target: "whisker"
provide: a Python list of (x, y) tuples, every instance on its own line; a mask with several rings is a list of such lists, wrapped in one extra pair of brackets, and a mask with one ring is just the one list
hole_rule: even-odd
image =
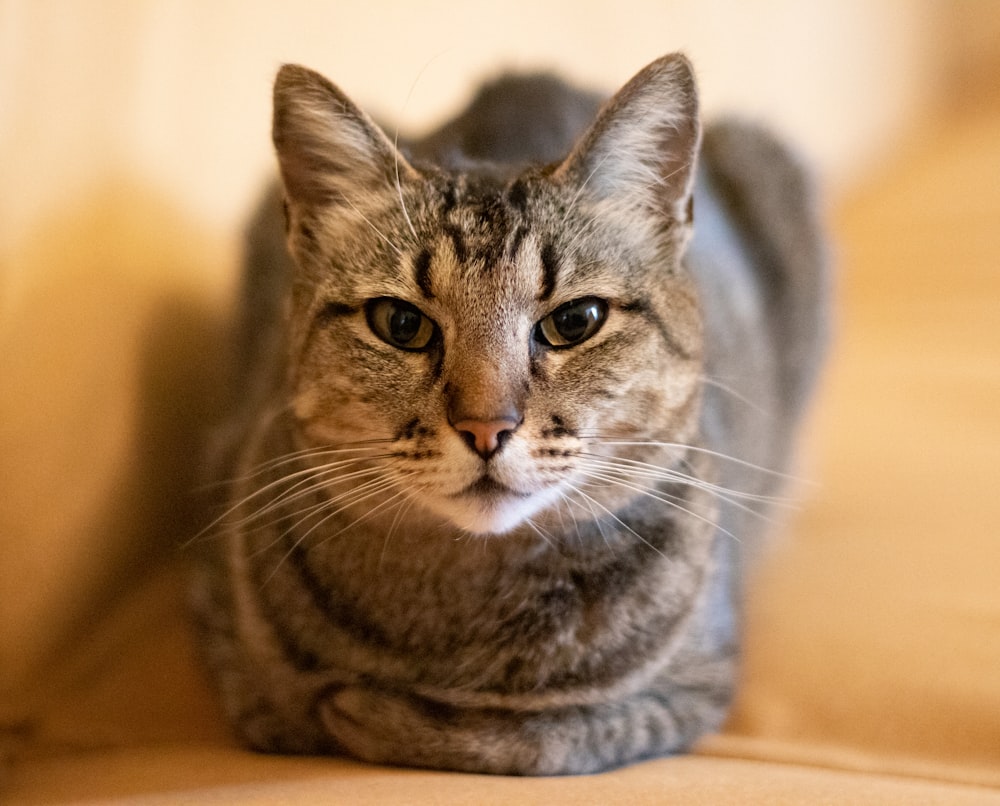
[(805, 479), (778, 471), (717, 451), (699, 446), (640, 438), (631, 439), (618, 437), (611, 439), (604, 439), (598, 434), (584, 436), (581, 433), (580, 438), (604, 446), (625, 446), (666, 448), (681, 449), (707, 455), (777, 478), (790, 482), (803, 483)]
[(394, 243), (366, 217), (354, 203), (344, 195), (343, 200), (371, 229), (378, 236), (401, 257), (404, 252)]
[[(336, 496), (324, 499), (315, 504), (298, 510), (285, 516), (259, 523), (254, 523), (255, 519), (260, 516), (256, 513), (247, 519), (247, 526), (251, 525), (258, 530), (265, 530), (280, 523), (288, 517), (296, 517), (295, 522), (290, 525), (272, 542), (262, 547), (257, 554), (271, 547), (280, 540), (283, 535), (302, 527), (312, 516), (325, 512), (336, 506), (338, 508), (330, 514), (342, 511), (353, 504), (357, 500), (362, 500), (365, 494), (377, 489), (381, 489), (383, 485), (391, 485), (390, 481), (383, 478), (375, 478)], [(319, 489), (326, 485), (316, 485), (315, 489)]]
[[(399, 160), (400, 155), (398, 146), (399, 136), (399, 124), (395, 128), (393, 138), (395, 185), (400, 204), (400, 208), (409, 230), (415, 241), (420, 240), (407, 210), (402, 190), (400, 177)], [(414, 91), (427, 69), (439, 58), (451, 49), (445, 49), (426, 61), (412, 82), (403, 103), (400, 119), (405, 118), (405, 113)]]
[(556, 509), (557, 514), (559, 519), (560, 531), (566, 537), (568, 533), (564, 519), (564, 510), (566, 510), (573, 521), (574, 529), (576, 533), (576, 541), (578, 545), (583, 545), (583, 539), (579, 529), (579, 522), (574, 511), (575, 504), (566, 493), (560, 491)]
[[(289, 453), (255, 466), (242, 476), (233, 478), (225, 482), (230, 484), (245, 483), (257, 477), (289, 464), (294, 464), (305, 459), (313, 459), (349, 453), (356, 453), (376, 450), (382, 445), (387, 444), (391, 440), (373, 440), (371, 445), (352, 447), (324, 448), (309, 448)], [(383, 458), (392, 455), (384, 453), (378, 456), (360, 456), (346, 461), (352, 462)]]
[[(226, 525), (241, 526), (250, 525), (264, 516), (277, 509), (294, 503), (328, 487), (333, 484), (338, 484), (369, 476), (377, 476), (383, 474), (384, 470), (380, 468), (369, 468), (342, 475), (334, 469), (302, 480), (288, 490), (284, 491), (275, 498), (262, 507), (249, 514), (240, 520)], [(332, 473), (337, 473), (333, 479), (329, 478)]]
[[(272, 571), (262, 583), (266, 585), (274, 576), (297, 548), (312, 534), (324, 524), (350, 507), (376, 496), (397, 485), (398, 479), (383, 479), (381, 484), (363, 495), (351, 497), (347, 502), (337, 507), (327, 514), (302, 534), (298, 536), (290, 547), (279, 560)], [(322, 538), (324, 543), (333, 539), (379, 511), (396, 499), (406, 495), (406, 490), (401, 490), (386, 500), (379, 506), (366, 512), (333, 534)], [(287, 536), (305, 521), (301, 519), (279, 536), (278, 540)], [(275, 540), (270, 546), (274, 545), (279, 541)]]
[(399, 132), (397, 127), (395, 134), (393, 143), (394, 153), (395, 185), (400, 204), (401, 211), (408, 227), (415, 241), (419, 240), (414, 226), (407, 211), (401, 185), (399, 165), (398, 136)]
[[(230, 516), (255, 499), (259, 498), (295, 479), (304, 479), (307, 484), (311, 477), (315, 477), (320, 473), (332, 473), (342, 468), (362, 460), (357, 458), (333, 463), (316, 468), (305, 468), (274, 480), (250, 493), (231, 506), (195, 535), (190, 542), (198, 539), (208, 532), (221, 524), (226, 523)], [(384, 454), (380, 456), (362, 457), (366, 461), (390, 456), (390, 454)], [(291, 490), (284, 490), (281, 495), (285, 494)], [(292, 490), (298, 485), (293, 485)]]
[(726, 393), (766, 419), (770, 420), (774, 419), (772, 413), (767, 410), (762, 406), (756, 403), (749, 398), (722, 382), (706, 375), (701, 375), (701, 381), (705, 384), (714, 387)]
[[(377, 506), (366, 511), (336, 532), (323, 538), (321, 542), (326, 543), (380, 512), (393, 502), (400, 498), (405, 498), (408, 494), (405, 489), (401, 489)], [(344, 511), (349, 507), (362, 502), (380, 494), (384, 491), (398, 485), (397, 480), (389, 478), (383, 486), (367, 494), (353, 499), (328, 516), (302, 536), (303, 540), (309, 534), (332, 517)]]
[[(646, 539), (618, 517), (614, 512), (578, 488), (574, 486), (573, 490), (587, 501), (600, 508), (616, 522), (656, 553), (665, 558), (665, 555), (653, 545)], [(595, 518), (595, 522), (600, 524), (601, 520)], [(607, 543), (606, 536), (604, 541)]]
[(531, 517), (525, 519), (525, 524), (541, 537), (544, 542), (553, 547), (555, 544), (554, 538), (547, 532), (535, 523)]
[[(293, 493), (321, 478), (329, 479), (330, 475), (336, 474), (341, 478), (353, 478), (353, 474), (345, 474), (340, 472), (352, 465), (375, 460), (390, 458), (392, 454), (385, 453), (340, 460), (315, 467), (307, 467), (284, 475), (245, 495), (222, 512), (183, 544), (187, 548), (222, 525), (242, 526), (246, 525), (267, 512), (278, 502), (294, 499)], [(277, 497), (258, 510), (235, 521), (230, 520), (232, 515), (255, 500), (262, 498), (277, 490)], [(309, 454), (318, 455), (328, 451), (336, 452), (355, 449), (308, 449), (304, 452), (295, 452), (300, 458)], [(241, 479), (232, 480), (231, 484), (248, 481), (268, 470), (264, 468)], [(272, 471), (282, 464), (286, 463), (286, 456), (261, 464), (266, 465), (278, 462), (271, 469)], [(374, 468), (368, 468), (373, 472), (379, 472)], [(317, 485), (309, 489), (316, 489), (321, 485)]]
[(382, 549), (379, 560), (378, 568), (381, 569), (390, 542), (403, 518), (412, 508), (416, 502), (411, 498), (407, 497), (399, 503), (396, 513), (384, 539)]
[(743, 492), (725, 487), (676, 470), (622, 457), (610, 457), (582, 452), (581, 456), (587, 457), (587, 463), (592, 466), (621, 473), (659, 480), (677, 482), (712, 493), (728, 503), (737, 504), (739, 500), (750, 501), (789, 507), (793, 506), (793, 502), (788, 499), (760, 494)]
[(681, 505), (657, 491), (631, 484), (621, 479), (584, 470), (584, 475), (588, 478), (594, 478), (612, 483), (663, 503), (717, 529), (738, 542), (742, 542), (740, 538), (724, 528), (717, 522), (698, 513), (687, 507)]
[[(598, 530), (606, 547), (613, 552), (613, 547), (604, 530), (602, 519), (598, 517), (594, 507), (596, 500), (586, 494), (574, 484), (570, 489), (581, 496), (590, 511), (592, 521)], [(578, 539), (582, 540), (578, 529), (577, 531)]]
[[(774, 521), (766, 515), (738, 499), (750, 500), (754, 502), (791, 507), (791, 504), (775, 501), (765, 496), (729, 491), (725, 488), (702, 481), (694, 477), (672, 471), (666, 476), (648, 471), (619, 467), (608, 463), (589, 462), (587, 467), (594, 467), (606, 474), (602, 477), (610, 481), (631, 480), (634, 476), (680, 484), (707, 492), (717, 499), (770, 525)], [(684, 499), (657, 489), (657, 495), (679, 501)]]

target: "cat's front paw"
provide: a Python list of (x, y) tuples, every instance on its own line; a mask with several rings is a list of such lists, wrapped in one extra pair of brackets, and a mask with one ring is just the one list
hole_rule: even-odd
[(628, 698), (592, 705), (536, 710), (456, 707), (400, 690), (387, 690), (372, 686), (351, 685), (329, 691), (317, 707), (324, 728), (342, 750), (360, 759), (375, 763), (486, 773), (525, 775), (556, 775), (594, 773), (646, 757), (682, 751), (708, 730), (717, 727), (725, 712), (725, 703), (700, 689), (649, 690)]
[(393, 722), (383, 722), (384, 711), (388, 710), (379, 697), (374, 696), (364, 688), (353, 686), (333, 691), (318, 709), (324, 726), (337, 744), (350, 754), (362, 760), (377, 763), (392, 763), (394, 759), (395, 731)]
[(539, 763), (545, 755), (539, 746), (508, 720), (497, 714), (491, 715), (468, 711), (401, 692), (391, 692), (359, 686), (348, 686), (332, 692), (319, 705), (319, 712), (324, 726), (336, 743), (348, 753), (362, 760), (374, 763), (480, 772), (511, 774), (537, 774)]
[(442, 756), (442, 726), (433, 725), (434, 721), (407, 697), (360, 686), (348, 686), (331, 692), (318, 708), (323, 724), (334, 740), (351, 755), (368, 762), (414, 766), (439, 766), (431, 761)]

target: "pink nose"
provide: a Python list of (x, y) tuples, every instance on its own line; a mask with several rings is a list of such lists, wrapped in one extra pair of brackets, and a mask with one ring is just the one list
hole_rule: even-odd
[(490, 458), (501, 446), (503, 439), (517, 428), (519, 424), (517, 420), (505, 418), (486, 421), (467, 419), (454, 423), (453, 427), (463, 435), (468, 445), (485, 460)]

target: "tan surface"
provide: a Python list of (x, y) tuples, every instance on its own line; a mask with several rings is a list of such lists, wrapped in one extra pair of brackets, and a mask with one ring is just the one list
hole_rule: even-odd
[(1000, 393), (1000, 114), (993, 110), (928, 137), (923, 146), (839, 210), (842, 310), (836, 349), (816, 419), (815, 448), (821, 485), (796, 525), (795, 535), (762, 578), (752, 612), (744, 696), (732, 730), (796, 741), (808, 740), (955, 762), (992, 771), (992, 781), (1000, 780)]
[[(185, 746), (162, 749), (142, 748), (44, 761), (33, 766), (30, 790), (22, 800), (15, 791), (13, 803), (54, 803), (96, 796), (133, 803), (348, 804), (474, 804), (478, 806), (544, 804), (683, 804), (687, 806), (717, 806), (724, 803), (822, 806), (847, 804), (971, 806), (1000, 803), (1000, 794), (982, 788), (872, 774), (861, 775), (779, 763), (689, 756), (655, 761), (600, 776), (544, 779), (504, 778), (371, 767), (338, 760), (261, 757), (215, 747)], [(98, 788), (91, 783), (96, 776), (101, 780)]]
[[(165, 551), (167, 525), (186, 523), (177, 499), (191, 442), (188, 425), (205, 407), (203, 383), (211, 364), (212, 294), (194, 275), (163, 270), (139, 282), (126, 271), (81, 262), (34, 312), (63, 327), (54, 330), (22, 321), (3, 322), (0, 468), (24, 509), (6, 508), (5, 536), (31, 535), (25, 517), (60, 519), (73, 534), (88, 537), (75, 553), (58, 544), (6, 543), (36, 563), (59, 566), (68, 583), (63, 615), (43, 624), (16, 625), (22, 652), (3, 658), (0, 716), (9, 764), (4, 803), (147, 797), (192, 802), (400, 802), (755, 803), (1000, 803), (1000, 337), (1000, 110), (981, 109), (973, 117), (949, 123), (836, 209), (842, 287), (838, 341), (813, 428), (803, 473), (820, 481), (757, 582), (750, 609), (745, 685), (730, 727), (691, 757), (662, 760), (601, 776), (568, 780), (493, 779), (366, 767), (342, 761), (262, 758), (236, 750), (229, 741), (193, 660), (173, 553)], [(45, 494), (45, 463), (21, 465), (35, 450), (23, 425), (35, 428), (100, 429), (101, 460), (71, 455), (74, 485), (45, 507), (28, 493)], [(91, 404), (70, 411), (62, 400), (32, 401), (24, 392), (63, 378), (76, 396), (89, 389)], [(135, 338), (159, 322), (144, 363), (161, 371), (137, 375)], [(3, 575), (6, 602), (31, 593), (33, 577)], [(156, 210), (131, 203), (137, 233), (159, 231), (141, 218)], [(133, 418), (145, 424), (152, 443), (127, 439)], [(53, 363), (34, 365), (26, 357), (42, 355)]]

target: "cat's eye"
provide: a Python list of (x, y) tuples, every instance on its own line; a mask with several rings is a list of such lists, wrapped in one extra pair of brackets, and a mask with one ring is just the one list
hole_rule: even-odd
[(535, 329), (535, 338), (544, 344), (557, 348), (574, 346), (592, 337), (601, 327), (606, 319), (608, 311), (607, 301), (594, 297), (586, 297), (565, 303), (539, 322)]
[(366, 307), (367, 320), (372, 331), (385, 342), (401, 350), (419, 351), (427, 349), (433, 340), (436, 330), (434, 323), (416, 307), (405, 301), (393, 298), (380, 298), (369, 301)]

